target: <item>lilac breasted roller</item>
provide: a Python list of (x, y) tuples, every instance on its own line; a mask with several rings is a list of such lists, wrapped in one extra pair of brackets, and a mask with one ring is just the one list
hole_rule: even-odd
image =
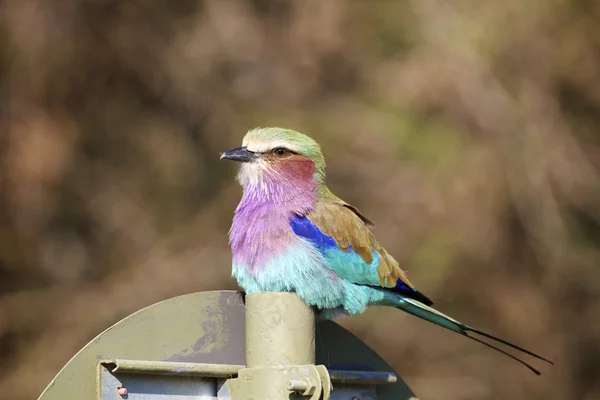
[(370, 228), (373, 224), (356, 208), (334, 195), (325, 184), (325, 160), (318, 143), (309, 137), (293, 130), (277, 128), (260, 128), (248, 131), (241, 146), (222, 153), (221, 158), (241, 162), (237, 178), (243, 189), (242, 199), (236, 209), (229, 235), (233, 254), (232, 274), (246, 293), (267, 292), (295, 292), (301, 300), (318, 310), (320, 317), (325, 318), (361, 313), (370, 305), (392, 306), (460, 334), (494, 349), (516, 360), (538, 374), (537, 370), (521, 359), (473, 335), (476, 334), (503, 344), (545, 361), (550, 361), (523, 348), (464, 324), (432, 308), (432, 301), (416, 289), (398, 263), (376, 239)]

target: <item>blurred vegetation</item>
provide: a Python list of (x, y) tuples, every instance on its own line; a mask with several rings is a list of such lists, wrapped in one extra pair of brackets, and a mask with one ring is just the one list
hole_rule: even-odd
[(221, 1), (9, 0), (0, 2), (0, 357), (5, 368), (0, 376), (2, 399), (33, 399), (78, 349), (118, 319), (159, 300), (195, 291), (236, 288), (231, 278), (227, 231), (241, 190), (233, 180), (234, 166), (217, 161), (219, 152), (238, 145), (249, 127), (277, 125), (304, 131), (321, 142), (328, 160), (328, 183), (333, 190), (378, 223), (376, 234), (409, 271), (412, 280), (445, 312), (553, 358), (557, 365), (536, 378), (513, 362), (461, 338), (392, 309), (374, 309), (361, 316), (341, 321), (388, 360), (423, 399), (600, 399), (600, 39), (600, 2), (580, 0), (512, 0), (488, 2), (462, 0), (364, 1)]

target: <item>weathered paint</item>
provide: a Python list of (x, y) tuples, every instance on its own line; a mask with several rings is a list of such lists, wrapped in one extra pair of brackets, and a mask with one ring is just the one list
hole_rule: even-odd
[(97, 370), (99, 361), (107, 359), (122, 359), (230, 364), (245, 364), (245, 348), (244, 307), (241, 294), (235, 291), (215, 291), (189, 294), (163, 301), (143, 309), (127, 317), (100, 334), (71, 359), (52, 381), (39, 398), (41, 400), (49, 400), (71, 398), (85, 399), (84, 393), (92, 399), (97, 391)]
[(269, 293), (268, 297), (262, 293), (255, 293), (246, 295), (246, 363), (248, 368), (293, 365), (307, 365), (315, 363), (315, 318), (314, 311), (293, 293)]
[(244, 365), (212, 364), (213, 363), (191, 363), (169, 362), (138, 360), (130, 360), (117, 359), (113, 360), (102, 360), (100, 363), (112, 373), (126, 374), (163, 375), (173, 375), (191, 377), (196, 376), (200, 377), (221, 378), (228, 378), (237, 374), (238, 370), (244, 367)]
[[(233, 291), (216, 291), (189, 294), (164, 301), (145, 308), (125, 318), (96, 337), (70, 360), (56, 376), (41, 395), (39, 400), (61, 400), (66, 398), (87, 399), (98, 399), (97, 389), (98, 365), (101, 360), (139, 360), (190, 363), (203, 363), (237, 365), (245, 365), (245, 307), (241, 293)], [(326, 365), (337, 388), (342, 390), (345, 386), (335, 382), (341, 380), (348, 382), (360, 378), (351, 371), (388, 371), (361, 378), (390, 384), (376, 385), (377, 400), (408, 399), (415, 396), (401, 379), (393, 382), (391, 369), (382, 359), (363, 343), (343, 328), (331, 321), (318, 321), (316, 328), (316, 364)], [(331, 398), (338, 398), (335, 389)], [(159, 368), (167, 368), (166, 364), (159, 364)]]

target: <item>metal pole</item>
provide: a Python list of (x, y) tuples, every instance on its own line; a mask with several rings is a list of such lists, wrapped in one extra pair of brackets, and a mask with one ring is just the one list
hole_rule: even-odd
[(315, 363), (315, 318), (313, 310), (303, 302), (293, 293), (256, 293), (246, 295), (246, 358), (247, 368), (298, 365), (311, 365)]
[(293, 392), (299, 398), (314, 400), (328, 400), (331, 389), (331, 381), (327, 370), (323, 365), (315, 366), (315, 316), (313, 310), (299, 299), (295, 293), (267, 292), (246, 295), (246, 368), (239, 369), (237, 378), (229, 379), (219, 391), (219, 398), (230, 398), (234, 400), (258, 399), (289, 400)]

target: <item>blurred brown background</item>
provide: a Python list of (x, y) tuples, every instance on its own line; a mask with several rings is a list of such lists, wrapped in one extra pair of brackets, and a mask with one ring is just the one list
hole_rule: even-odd
[(541, 0), (469, 1), (464, 0), (360, 1), (224, 1), (6, 0), (0, 6), (0, 285), (0, 398), (17, 400), (34, 398), (75, 352), (105, 328), (138, 309), (167, 298), (195, 291), (237, 288), (231, 277), (227, 231), (240, 193), (233, 163), (218, 162), (219, 152), (238, 145), (247, 129), (257, 126), (283, 126), (306, 132), (320, 142), (328, 159), (328, 182), (333, 191), (356, 206), (377, 223), (376, 234), (409, 272), (411, 279), (445, 312), (552, 358), (556, 367), (541, 366), (544, 375), (536, 377), (516, 363), (477, 344), (392, 309), (371, 309), (364, 315), (341, 321), (388, 360), (423, 399), (600, 399), (600, 81), (600, 3), (596, 1)]

